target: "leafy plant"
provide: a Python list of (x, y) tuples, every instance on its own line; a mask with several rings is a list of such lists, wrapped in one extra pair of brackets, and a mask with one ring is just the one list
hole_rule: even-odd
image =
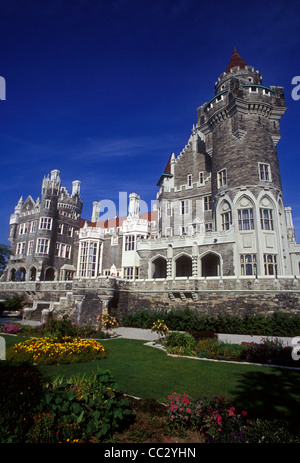
[(41, 405), (41, 411), (48, 413), (53, 413), (58, 423), (64, 420), (68, 423), (79, 426), (82, 438), (87, 441), (92, 437), (99, 442), (103, 442), (119, 429), (122, 423), (131, 413), (128, 402), (119, 390), (111, 373), (107, 370), (99, 370), (91, 376), (76, 376), (68, 380), (60, 379), (52, 384), (48, 385), (46, 393)]
[(164, 343), (168, 352), (170, 353), (182, 355), (195, 355), (195, 350), (197, 343), (194, 337), (188, 333), (175, 331), (177, 332), (171, 332), (168, 334)]

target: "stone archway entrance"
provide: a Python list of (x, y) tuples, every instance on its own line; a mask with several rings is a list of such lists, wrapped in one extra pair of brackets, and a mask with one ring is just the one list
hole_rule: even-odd
[(166, 278), (167, 274), (167, 267), (166, 269), (167, 264), (166, 259), (162, 257), (158, 257), (154, 259), (152, 263), (152, 278)]
[(176, 263), (176, 277), (185, 277), (192, 276), (192, 258), (185, 255), (183, 255), (176, 259), (175, 265)]
[(220, 276), (220, 257), (215, 254), (211, 253), (209, 253), (202, 257), (201, 262), (201, 275), (204, 277), (216, 276)]

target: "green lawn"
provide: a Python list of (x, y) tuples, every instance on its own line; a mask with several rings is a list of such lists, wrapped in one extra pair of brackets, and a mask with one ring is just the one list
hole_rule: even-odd
[[(89, 373), (98, 366), (104, 369), (109, 369), (112, 373), (123, 392), (135, 396), (146, 398), (153, 398), (166, 403), (169, 394), (173, 392), (187, 393), (196, 398), (203, 394), (224, 396), (236, 406), (248, 411), (249, 416), (270, 418), (277, 417), (299, 422), (300, 410), (300, 372), (292, 370), (257, 366), (205, 361), (201, 360), (169, 357), (164, 352), (144, 345), (143, 341), (123, 339), (101, 341), (109, 351), (107, 358), (103, 360), (78, 364), (39, 366), (40, 371), (47, 377), (53, 377), (59, 375), (70, 376), (77, 373)], [(13, 342), (10, 337), (9, 344)]]

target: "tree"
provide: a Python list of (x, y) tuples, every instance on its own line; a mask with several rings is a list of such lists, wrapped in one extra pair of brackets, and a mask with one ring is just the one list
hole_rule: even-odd
[(2, 275), (6, 267), (8, 259), (10, 255), (10, 251), (8, 246), (4, 244), (0, 244), (0, 276)]

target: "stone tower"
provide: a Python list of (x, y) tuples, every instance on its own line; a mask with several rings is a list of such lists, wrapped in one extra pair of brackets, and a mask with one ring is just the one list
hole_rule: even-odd
[(234, 266), (236, 275), (273, 275), (289, 273), (284, 252), (287, 248), (281, 236), (286, 236), (285, 221), (280, 174), (277, 152), (277, 144), (280, 138), (279, 122), (286, 109), (283, 88), (262, 85), (262, 75), (251, 66), (247, 66), (235, 49), (226, 69), (215, 84), (215, 95), (210, 101), (199, 108), (197, 129), (205, 138), (206, 152), (211, 156), (212, 176), (212, 198), (215, 229), (220, 232), (225, 232), (233, 225), (235, 229), (235, 239)]
[(33, 200), (30, 195), (25, 201), (20, 199), (10, 219), (10, 228), (9, 239), (11, 243), (11, 256), (3, 279), (10, 281), (59, 280), (71, 279), (75, 273), (76, 269), (73, 262), (77, 260), (77, 252), (75, 239), (76, 233), (79, 229), (82, 206), (82, 201), (80, 197), (80, 181), (75, 180), (72, 184), (72, 193), (68, 193), (65, 187), (61, 187), (60, 171), (52, 170), (50, 174), (43, 179), (41, 191), (41, 199)]

